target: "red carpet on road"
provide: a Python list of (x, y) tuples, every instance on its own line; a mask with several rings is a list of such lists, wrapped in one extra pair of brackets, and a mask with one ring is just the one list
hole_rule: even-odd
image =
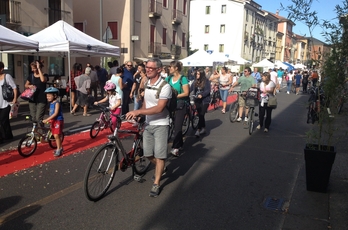
[[(53, 150), (48, 143), (39, 143), (35, 152), (29, 157), (25, 158), (18, 154), (17, 149), (13, 150), (9, 150), (4, 152), (0, 154), (0, 177), (26, 169), (38, 165), (67, 156), (71, 155), (77, 152), (92, 148), (107, 142), (107, 135), (110, 135), (111, 133), (110, 129), (106, 129), (99, 133), (95, 139), (90, 139), (89, 131), (68, 136), (66, 135), (63, 143), (63, 147), (64, 151), (62, 157), (53, 157)], [(123, 122), (121, 129), (133, 129), (132, 124), (127, 122)], [(227, 102), (228, 104), (236, 100), (236, 95), (229, 95)], [(213, 106), (209, 106), (208, 110), (214, 110)], [(119, 134), (121, 137), (127, 134)], [(221, 101), (220, 106), (223, 105)]]

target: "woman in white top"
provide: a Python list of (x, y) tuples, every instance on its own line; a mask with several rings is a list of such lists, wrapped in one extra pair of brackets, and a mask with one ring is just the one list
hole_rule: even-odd
[(274, 97), (276, 84), (272, 81), (270, 79), (270, 72), (266, 72), (262, 74), (262, 81), (260, 84), (260, 93), (261, 100), (260, 98), (259, 115), (259, 124), (256, 129), (260, 129), (263, 127), (265, 114), (266, 112), (265, 127), (264, 132), (268, 132), (271, 122), (271, 118), (272, 110), (273, 108), (267, 106), (268, 104), (268, 100), (270, 97)]
[(292, 86), (293, 78), (294, 80), (294, 74), (292, 69), (287, 75), (286, 77), (287, 85), (287, 94), (290, 94)]
[(228, 90), (229, 90), (232, 83), (232, 79), (231, 75), (226, 72), (228, 71), (227, 67), (222, 67), (221, 72), (221, 74), (219, 78), (220, 92), (221, 99), (223, 103), (222, 113), (224, 114), (226, 109), (227, 102)]

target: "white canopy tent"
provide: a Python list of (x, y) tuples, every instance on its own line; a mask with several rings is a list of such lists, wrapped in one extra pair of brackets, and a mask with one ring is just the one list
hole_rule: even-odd
[(274, 63), (271, 62), (266, 59), (264, 59), (258, 63), (252, 65), (252, 67), (257, 67), (270, 68), (274, 68)]
[(249, 63), (249, 61), (247, 61), (247, 60), (243, 58), (238, 55), (229, 55), (228, 59), (233, 61), (237, 62), (238, 65), (244, 65), (245, 63)]
[(0, 25), (0, 52), (5, 51), (15, 50), (22, 49), (31, 49), (36, 51), (38, 48), (38, 42), (28, 38), (16, 32), (5, 27)]
[(296, 64), (293, 66), (297, 69), (306, 69), (306, 66), (302, 64), (298, 63), (300, 64)]
[(284, 69), (284, 70), (288, 68), (288, 66), (284, 64), (284, 63), (279, 60), (276, 60), (275, 63), (274, 62), (276, 68), (280, 68)]
[(198, 50), (198, 51), (191, 55), (183, 59), (179, 60), (179, 61), (183, 63), (183, 66), (193, 67), (198, 66), (212, 66), (213, 64), (213, 63), (210, 58), (211, 58), (210, 54), (203, 50)]
[[(119, 47), (108, 44), (98, 40), (80, 31), (64, 21), (60, 20), (48, 27), (29, 37), (30, 39), (35, 40), (39, 42), (39, 50), (38, 55), (47, 56), (68, 56), (68, 61), (69, 71), (71, 68), (71, 57), (87, 57), (91, 56), (96, 57), (101, 57), (120, 56), (120, 51)], [(37, 52), (34, 50), (16, 50), (8, 52), (14, 53), (18, 53), (25, 54)], [(71, 79), (69, 76), (69, 85)]]

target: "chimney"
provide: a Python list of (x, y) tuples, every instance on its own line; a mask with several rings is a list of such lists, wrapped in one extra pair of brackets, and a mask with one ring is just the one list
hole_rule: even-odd
[(277, 15), (279, 15), (279, 9), (277, 9), (276, 14)]

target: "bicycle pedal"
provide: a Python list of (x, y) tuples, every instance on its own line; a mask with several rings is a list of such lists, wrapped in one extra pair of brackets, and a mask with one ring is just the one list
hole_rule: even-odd
[(138, 175), (134, 175), (133, 178), (134, 180), (140, 183), (144, 182), (144, 178), (143, 180), (142, 176)]

